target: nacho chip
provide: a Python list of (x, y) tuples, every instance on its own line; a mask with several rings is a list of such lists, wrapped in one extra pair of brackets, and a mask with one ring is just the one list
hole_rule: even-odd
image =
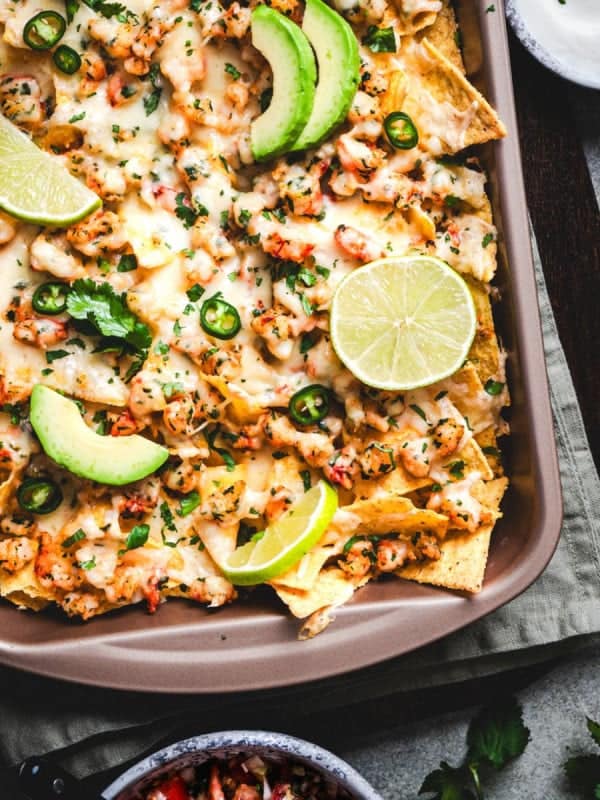
[(302, 619), (325, 607), (331, 608), (344, 604), (351, 598), (358, 586), (362, 585), (369, 579), (362, 579), (362, 582), (354, 585), (348, 575), (338, 568), (332, 567), (321, 571), (316, 582), (310, 591), (305, 592), (279, 587), (275, 587), (276, 592), (282, 601), (286, 604), (293, 615)]
[(271, 586), (306, 591), (312, 589), (324, 565), (331, 557), (340, 553), (343, 547), (343, 542), (340, 540), (327, 546), (318, 546), (305, 555), (292, 569), (270, 582)]
[(495, 329), (492, 309), (489, 292), (483, 284), (470, 278), (466, 278), (475, 304), (477, 316), (477, 332), (469, 354), (469, 359), (475, 367), (483, 385), (489, 378), (497, 376), (503, 371), (503, 361)]
[[(440, 560), (409, 565), (396, 572), (401, 577), (423, 583), (477, 594), (482, 587), (487, 561), (492, 532), (496, 521), (483, 526), (473, 533), (453, 533), (448, 535), (441, 548), (442, 552)], [(500, 503), (508, 483), (507, 479), (502, 478), (483, 484), (479, 499), (497, 518)]]
[(443, 539), (447, 531), (448, 521), (446, 517), (430, 510), (417, 508), (410, 499), (397, 495), (388, 494), (358, 501), (341, 509), (346, 513), (357, 518), (358, 522), (352, 530), (345, 529), (344, 533), (348, 536), (360, 531), (364, 531), (370, 534), (379, 534), (396, 533), (409, 537), (416, 533), (428, 531), (435, 534), (439, 539)]
[(504, 476), (504, 470), (500, 451), (498, 447), (498, 440), (495, 426), (490, 426), (476, 435), (476, 439), (484, 454), (496, 478)]
[(420, 79), (412, 79), (403, 110), (409, 114), (416, 123), (422, 137), (429, 140), (429, 149), (434, 152), (454, 154), (469, 146), (504, 137), (507, 131), (495, 111), (476, 88), (470, 83), (457, 66), (425, 37), (420, 45), (416, 45), (414, 63), (416, 72)]
[(458, 44), (459, 38), (459, 31), (455, 13), (451, 3), (446, 0), (442, 8), (431, 25), (419, 33), (419, 39), (425, 37), (451, 62), (463, 73), (465, 72), (461, 50)]

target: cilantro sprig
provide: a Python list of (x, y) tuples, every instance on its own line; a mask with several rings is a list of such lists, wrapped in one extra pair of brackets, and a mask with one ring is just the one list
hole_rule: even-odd
[(152, 340), (149, 327), (138, 319), (128, 306), (125, 293), (117, 294), (109, 283), (96, 283), (90, 279), (79, 279), (74, 282), (67, 298), (67, 311), (74, 319), (86, 322), (93, 328), (91, 332), (104, 337), (106, 345), (118, 345), (123, 349), (145, 357)]
[(498, 770), (503, 768), (511, 761), (523, 753), (530, 739), (530, 733), (522, 718), (522, 709), (514, 698), (502, 700), (490, 707), (482, 710), (470, 724), (467, 736), (468, 751), (464, 761), (459, 767), (454, 767), (442, 760), (440, 767), (427, 775), (418, 794), (434, 794), (433, 800), (482, 800), (484, 796), (482, 786), (482, 778), (490, 768)]
[[(582, 793), (582, 797), (600, 799), (600, 754), (590, 754), (572, 757), (564, 764), (564, 768), (572, 787)], [(595, 744), (600, 747), (600, 724), (587, 717), (587, 728)]]

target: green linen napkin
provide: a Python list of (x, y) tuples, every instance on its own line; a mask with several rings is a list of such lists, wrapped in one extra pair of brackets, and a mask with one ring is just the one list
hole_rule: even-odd
[(565, 507), (564, 523), (560, 544), (546, 572), (521, 597), (471, 626), (417, 652), (348, 675), (291, 688), (233, 695), (177, 696), (143, 695), (77, 686), (0, 669), (0, 767), (8, 767), (33, 754), (60, 752), (62, 762), (81, 776), (103, 770), (137, 756), (183, 726), (190, 732), (247, 726), (260, 727), (277, 718), (277, 709), (294, 708), (295, 715), (310, 715), (313, 711), (401, 691), (452, 683), (544, 660), (576, 647), (591, 634), (600, 633), (600, 483), (592, 459), (571, 378), (558, 335), (536, 247), (533, 246)]

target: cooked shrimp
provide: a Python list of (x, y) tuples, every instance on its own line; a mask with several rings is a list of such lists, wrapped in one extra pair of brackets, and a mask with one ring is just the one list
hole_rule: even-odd
[(341, 569), (353, 578), (362, 578), (366, 576), (371, 572), (376, 559), (373, 543), (369, 540), (360, 538), (355, 542), (345, 554), (345, 557), (340, 559), (338, 563)]
[(124, 248), (127, 243), (121, 221), (115, 213), (100, 209), (81, 222), (67, 229), (66, 236), (70, 244), (87, 256), (98, 256), (110, 251), (118, 251)]
[(309, 465), (316, 467), (324, 467), (333, 453), (334, 447), (328, 435), (322, 433), (298, 431), (292, 424), (288, 417), (280, 416), (273, 418), (269, 417), (265, 425), (265, 434), (274, 447), (292, 446), (296, 448)]
[(15, 324), (13, 330), (13, 337), (18, 341), (45, 350), (61, 341), (65, 340), (68, 336), (67, 323), (59, 320), (47, 318), (33, 318), (20, 321)]
[(0, 246), (9, 243), (13, 239), (16, 234), (15, 220), (0, 212)]
[(279, 305), (252, 319), (251, 327), (265, 342), (270, 352), (277, 358), (284, 360), (290, 356), (294, 345), (290, 313)]
[(26, 536), (21, 536), (0, 541), (0, 567), (9, 572), (18, 572), (22, 569), (35, 558), (37, 550), (36, 543)]
[(30, 249), (30, 264), (33, 270), (48, 272), (58, 278), (71, 281), (86, 276), (86, 271), (80, 258), (74, 254), (65, 235), (61, 233), (54, 233), (46, 231), (37, 236), (32, 243)]
[(362, 262), (369, 262), (385, 256), (385, 250), (377, 240), (370, 236), (350, 226), (341, 224), (336, 230), (334, 236), (335, 242), (344, 252)]
[(77, 96), (82, 99), (94, 95), (98, 90), (101, 83), (107, 76), (106, 66), (101, 56), (95, 50), (88, 50), (81, 54), (82, 62), (81, 72), (84, 74), (79, 83), (77, 90)]
[(385, 573), (394, 571), (402, 566), (406, 560), (409, 554), (409, 549), (406, 542), (398, 539), (383, 539), (378, 542), (376, 551), (377, 561), (377, 567), (380, 571)]
[(0, 79), (0, 109), (5, 116), (21, 127), (31, 130), (38, 128), (46, 119), (46, 110), (39, 84), (35, 77), (28, 75), (2, 75)]

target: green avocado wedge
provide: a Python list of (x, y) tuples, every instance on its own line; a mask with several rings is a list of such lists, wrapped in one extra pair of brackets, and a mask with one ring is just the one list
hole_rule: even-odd
[(288, 151), (306, 126), (312, 111), (316, 79), (316, 65), (312, 49), (306, 37), (298, 26), (284, 15), (265, 5), (259, 5), (253, 10), (251, 18), (252, 42), (270, 64), (273, 74), (273, 94), (271, 102), (266, 111), (251, 123), (251, 148), (255, 161), (266, 161)]
[(321, 0), (306, 0), (306, 7), (302, 27), (317, 56), (319, 76), (312, 111), (306, 126), (292, 147), (292, 152), (313, 147), (325, 139), (333, 129), (343, 122), (350, 108), (360, 81), (360, 63), (358, 41), (351, 27), (345, 19)]
[(48, 387), (38, 384), (33, 388), (31, 399), (30, 421), (46, 454), (58, 464), (76, 475), (104, 484), (119, 486), (142, 479), (157, 470), (169, 458), (167, 449), (139, 435), (116, 437), (99, 435), (86, 425), (76, 403)]

